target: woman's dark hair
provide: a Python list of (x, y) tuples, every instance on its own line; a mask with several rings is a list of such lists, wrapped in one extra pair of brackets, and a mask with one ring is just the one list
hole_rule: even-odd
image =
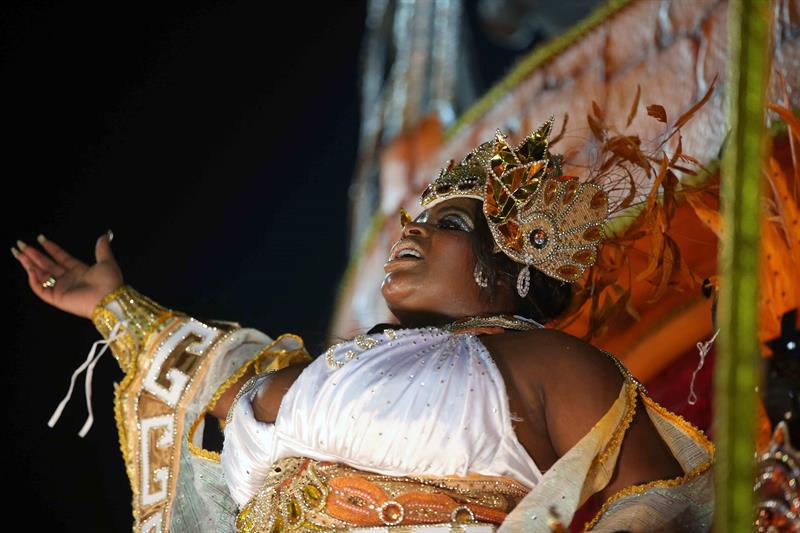
[(572, 293), (571, 284), (557, 280), (548, 276), (534, 267), (530, 267), (530, 289), (525, 298), (520, 297), (516, 290), (516, 281), (522, 265), (516, 262), (503, 253), (493, 253), (494, 240), (485, 217), (480, 212), (475, 218), (475, 228), (473, 232), (473, 251), (488, 280), (486, 291), (495, 286), (496, 279), (505, 279), (517, 303), (517, 314), (530, 318), (541, 323), (545, 323), (557, 317), (567, 309), (571, 301)]

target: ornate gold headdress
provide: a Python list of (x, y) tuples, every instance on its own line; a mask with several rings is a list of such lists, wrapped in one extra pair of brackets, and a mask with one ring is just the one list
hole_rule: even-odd
[(607, 195), (599, 186), (589, 183), (580, 183), (577, 177), (563, 176), (561, 172), (561, 156), (548, 152), (549, 138), (554, 121), (553, 117), (537, 130), (531, 133), (515, 148), (511, 147), (505, 136), (499, 129), (491, 141), (483, 143), (456, 165), (452, 160), (422, 193), (420, 204), (426, 208), (453, 197), (477, 198), (483, 202), (483, 211), (496, 244), (508, 257), (523, 265), (517, 280), (517, 291), (523, 297), (527, 295), (530, 285), (529, 267), (533, 266), (551, 277), (567, 282), (574, 282), (596, 261), (598, 247), (604, 236), (603, 226), (609, 215)]

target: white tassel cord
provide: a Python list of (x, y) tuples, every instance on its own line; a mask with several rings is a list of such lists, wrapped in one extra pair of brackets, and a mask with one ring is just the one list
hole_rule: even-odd
[(698, 342), (696, 344), (700, 357), (699, 363), (692, 375), (690, 386), (690, 392), (687, 400), (690, 405), (695, 405), (697, 401), (697, 396), (695, 390), (695, 381), (698, 373), (704, 365), (705, 359), (719, 333), (719, 328), (710, 340), (703, 342)]
[[(94, 368), (102, 355), (107, 351), (111, 343), (123, 334), (120, 330), (127, 325), (127, 321), (122, 321), (117, 323), (111, 331), (108, 339), (102, 339), (97, 341), (93, 344), (85, 362), (78, 367), (72, 375), (68, 392), (58, 406), (48, 422), (48, 426), (52, 428), (58, 421), (66, 405), (70, 399), (78, 376), (86, 369), (85, 390), (88, 413), (87, 419), (79, 433), (79, 437), (85, 437), (93, 423), (93, 413), (91, 401), (91, 384)], [(95, 354), (99, 345), (104, 345), (102, 349), (96, 356)]]

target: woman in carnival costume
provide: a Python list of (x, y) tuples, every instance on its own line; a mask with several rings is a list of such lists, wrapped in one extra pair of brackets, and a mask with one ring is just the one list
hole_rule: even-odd
[[(712, 521), (711, 444), (700, 431), (652, 401), (644, 388), (616, 358), (568, 334), (542, 326), (569, 308), (572, 284), (596, 261), (614, 199), (600, 185), (561, 175), (561, 157), (548, 151), (552, 119), (513, 148), (500, 132), (455, 164), (451, 162), (421, 194), (422, 213), (414, 220), (401, 211), (402, 236), (390, 250), (381, 291), (398, 324), (382, 324), (311, 359), (299, 337), (285, 334), (274, 340), (259, 331), (224, 322), (204, 322), (163, 307), (126, 285), (110, 248), (111, 234), (98, 239), (95, 263), (87, 266), (41, 235), (39, 241), (46, 253), (29, 246), (14, 254), (28, 271), (31, 289), (49, 305), (92, 320), (126, 374), (115, 394), (115, 412), (123, 455), (133, 491), (134, 531), (306, 531), (335, 530), (470, 531), (566, 531), (566, 524), (594, 531), (707, 531)], [(218, 418), (226, 436), (221, 454), (203, 448), (202, 437), (206, 414)], [(85, 365), (88, 380), (98, 356), (93, 349)], [(592, 515), (584, 511), (589, 499), (604, 502)], [(55, 422), (66, 399), (49, 423)]]

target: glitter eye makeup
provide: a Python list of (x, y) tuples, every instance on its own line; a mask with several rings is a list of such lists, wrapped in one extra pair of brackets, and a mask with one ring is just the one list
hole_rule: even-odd
[(474, 229), (469, 218), (459, 214), (447, 214), (440, 219), (439, 224), (446, 223), (457, 226), (457, 228), (463, 231), (469, 232)]
[[(470, 215), (460, 209), (451, 207), (447, 207), (442, 209), (438, 214), (437, 225), (448, 224), (455, 227), (460, 230), (470, 232), (474, 230), (474, 224)], [(412, 222), (421, 224), (433, 223), (431, 215), (431, 209), (426, 209), (417, 216)]]

